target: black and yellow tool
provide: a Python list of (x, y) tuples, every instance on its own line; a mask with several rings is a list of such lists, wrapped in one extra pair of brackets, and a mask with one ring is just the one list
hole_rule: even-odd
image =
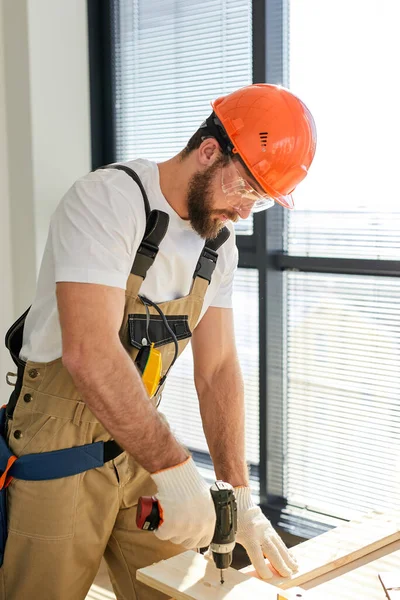
[(232, 555), (235, 544), (235, 540), (237, 529), (237, 507), (233, 487), (228, 483), (219, 480), (212, 485), (210, 491), (214, 503), (216, 514), (216, 525), (213, 538), (211, 542), (210, 548), (216, 566), (220, 571), (220, 579), (222, 585), (224, 582), (224, 571), (229, 568), (232, 562)]
[[(141, 295), (139, 297), (146, 309), (146, 336), (135, 360), (135, 363), (141, 373), (143, 382), (150, 398), (154, 396), (164, 383), (179, 354), (178, 341), (174, 332), (170, 326), (166, 317), (158, 304)], [(151, 323), (152, 315), (150, 314), (149, 307), (153, 307), (163, 322), (166, 331), (169, 335), (174, 344), (175, 349), (173, 359), (164, 375), (162, 377), (162, 356), (160, 351), (155, 347), (155, 343), (151, 340), (155, 339), (151, 333)]]
[(142, 376), (142, 380), (150, 398), (155, 394), (160, 383), (162, 370), (162, 361), (161, 352), (155, 348), (154, 343), (143, 346), (139, 351), (137, 356), (135, 362)]

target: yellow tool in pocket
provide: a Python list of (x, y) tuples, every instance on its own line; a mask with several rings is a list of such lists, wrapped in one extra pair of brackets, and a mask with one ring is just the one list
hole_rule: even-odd
[(154, 395), (160, 382), (162, 369), (162, 361), (161, 352), (154, 347), (154, 342), (149, 345), (143, 346), (140, 350), (135, 361), (136, 364), (141, 373), (143, 383), (148, 393), (150, 398)]

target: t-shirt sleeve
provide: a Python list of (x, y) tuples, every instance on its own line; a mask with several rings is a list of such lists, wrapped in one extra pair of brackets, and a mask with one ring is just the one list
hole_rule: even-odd
[(139, 190), (138, 198), (126, 197), (116, 188), (104, 181), (83, 178), (76, 182), (63, 198), (52, 218), (50, 228), (54, 262), (55, 281), (94, 283), (125, 289), (132, 262), (132, 257), (136, 251), (135, 244), (138, 229), (144, 228), (144, 224), (139, 223), (141, 215), (134, 212), (133, 205), (140, 206), (144, 214), (143, 201)]
[(233, 304), (232, 302), (233, 286), (234, 276), (237, 269), (238, 263), (238, 250), (235, 245), (232, 250), (232, 259), (230, 263), (229, 267), (224, 274), (219, 287), (210, 305), (211, 306), (219, 308), (232, 308)]

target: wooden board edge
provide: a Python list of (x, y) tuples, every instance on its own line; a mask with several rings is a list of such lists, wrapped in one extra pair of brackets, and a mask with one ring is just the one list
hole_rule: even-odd
[(327, 574), (368, 555), (377, 550), (398, 541), (400, 538), (400, 533), (398, 532), (381, 540), (379, 545), (375, 548), (375, 543), (362, 547), (346, 556), (342, 557), (341, 562), (342, 563), (338, 568), (337, 559), (331, 561), (320, 567), (311, 570), (298, 576), (294, 575), (291, 579), (282, 579), (279, 581), (277, 580), (281, 578), (273, 578), (274, 585), (275, 585), (282, 589), (287, 589), (293, 586), (300, 586), (312, 580)]
[(171, 600), (187, 600), (187, 595), (183, 595), (177, 590), (167, 585), (161, 583), (150, 576), (141, 569), (136, 572), (136, 579), (151, 588), (161, 592), (165, 594), (169, 594), (172, 596)]
[(301, 589), (308, 590), (313, 589), (321, 585), (365, 566), (370, 563), (400, 550), (400, 539), (395, 542), (387, 545), (375, 550), (374, 551), (344, 565), (340, 567), (306, 582), (306, 583), (301, 586)]

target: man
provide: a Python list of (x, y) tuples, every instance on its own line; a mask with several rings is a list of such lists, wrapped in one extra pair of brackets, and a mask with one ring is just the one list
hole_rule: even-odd
[[(35, 298), (28, 315), (11, 329), (6, 339), (18, 366), (18, 381), (7, 410), (7, 439), (13, 455), (41, 460), (42, 481), (16, 475), (8, 489), (8, 537), (4, 553), (2, 599), (40, 598), (44, 600), (83, 600), (105, 555), (117, 599), (160, 599), (166, 596), (136, 582), (136, 569), (191, 548), (208, 546), (216, 523), (211, 495), (187, 450), (175, 438), (157, 408), (167, 373), (191, 337), (196, 385), (204, 429), (217, 477), (234, 485), (238, 507), (238, 540), (245, 548), (259, 575), (266, 580), (272, 575), (264, 555), (281, 575), (290, 576), (297, 564), (250, 496), (244, 446), (244, 408), (243, 385), (235, 347), (231, 304), (232, 282), (237, 260), (232, 221), (248, 217), (252, 210), (266, 210), (276, 202), (292, 208), (291, 192), (306, 175), (315, 153), (315, 126), (307, 107), (286, 89), (258, 83), (214, 101), (213, 112), (178, 155), (158, 165), (146, 160), (136, 160), (95, 171), (77, 181), (63, 198), (52, 219)], [(138, 498), (156, 494), (163, 521), (155, 534), (138, 529), (135, 523)], [(101, 467), (89, 468), (81, 455), (99, 447), (98, 441), (106, 441)], [(17, 353), (13, 345), (24, 324), (23, 342)], [(13, 472), (10, 461), (4, 480), (8, 483)], [(65, 449), (73, 454), (50, 454)]]

